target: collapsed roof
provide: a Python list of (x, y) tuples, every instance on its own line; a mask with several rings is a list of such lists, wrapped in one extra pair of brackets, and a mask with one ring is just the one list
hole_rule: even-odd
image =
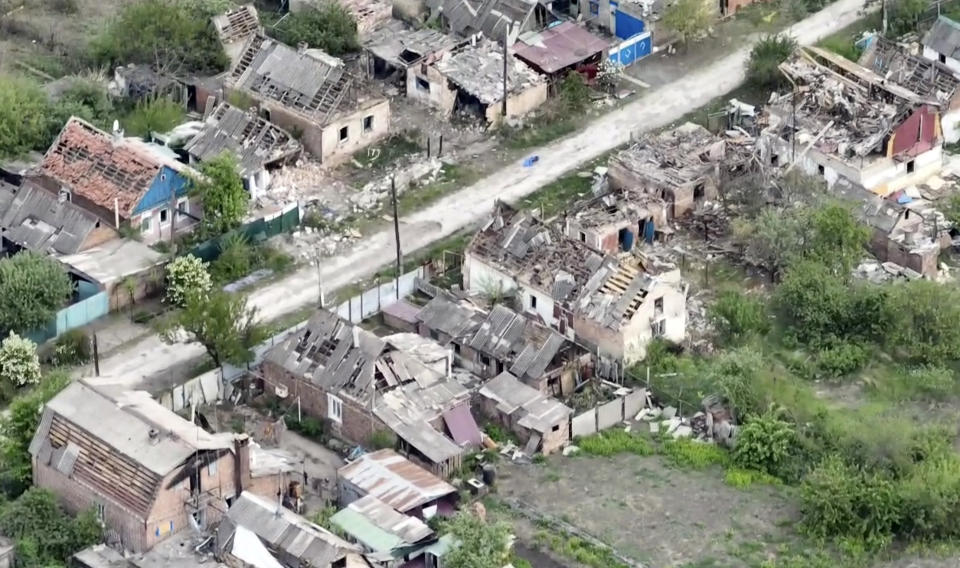
[(482, 397), (490, 399), (497, 403), (497, 410), (509, 416), (513, 416), (519, 426), (542, 433), (552, 432), (553, 426), (567, 420), (572, 413), (571, 409), (562, 403), (521, 382), (509, 372), (504, 372), (489, 381), (480, 389), (478, 394)]
[(225, 152), (230, 152), (237, 158), (238, 172), (243, 176), (253, 174), (263, 169), (297, 157), (302, 152), (302, 147), (298, 141), (286, 131), (261, 117), (256, 112), (237, 108), (225, 102), (220, 104), (206, 120), (202, 131), (186, 145), (185, 150), (200, 162), (214, 158)]
[[(481, 42), (476, 45), (467, 45), (436, 62), (436, 69), (459, 88), (474, 96), (484, 105), (491, 105), (503, 100), (503, 53), (497, 45), (491, 42)], [(510, 94), (520, 93), (545, 82), (544, 78), (520, 60), (508, 55), (507, 76), (507, 89)]]
[(247, 4), (229, 10), (212, 18), (213, 25), (217, 32), (221, 43), (228, 45), (244, 41), (261, 30), (257, 9), (251, 4)]
[(398, 20), (393, 20), (385, 26), (371, 33), (363, 42), (364, 48), (396, 69), (404, 69), (428, 59), (435, 54), (451, 50), (462, 44), (466, 40), (461, 40), (430, 28), (415, 29)]
[(952, 59), (956, 59), (960, 58), (960, 24), (945, 16), (941, 15), (936, 21), (924, 37), (922, 42), (924, 46), (929, 48), (936, 52)]
[(536, 1), (524, 0), (431, 0), (431, 6), (439, 9), (447, 21), (451, 30), (459, 35), (466, 36), (482, 32), (487, 38), (497, 42), (502, 41), (510, 31), (522, 27), (532, 17), (537, 5)]
[(618, 153), (611, 158), (609, 165), (611, 177), (623, 176), (631, 179), (631, 185), (625, 188), (630, 189), (648, 184), (660, 187), (676, 187), (685, 185), (711, 174), (724, 159), (726, 145), (724, 140), (714, 135), (702, 126), (688, 122), (674, 129), (654, 134), (645, 135), (629, 148)]
[(295, 49), (261, 34), (256, 34), (248, 39), (242, 54), (228, 76), (228, 84), (261, 99), (277, 103), (322, 125), (329, 123), (339, 110), (352, 85), (352, 80), (342, 61), (316, 49)]
[(960, 82), (945, 65), (927, 59), (910, 53), (905, 47), (884, 38), (877, 34), (871, 41), (859, 60), (859, 64), (886, 79), (904, 87), (926, 99), (935, 101), (943, 105), (949, 105), (960, 90)]
[(646, 271), (639, 263), (624, 259), (616, 265), (606, 264), (597, 271), (584, 287), (583, 292), (578, 302), (578, 314), (582, 317), (593, 320), (610, 329), (617, 330), (630, 321), (656, 286), (666, 283), (677, 287), (681, 287), (679, 271), (656, 275)]

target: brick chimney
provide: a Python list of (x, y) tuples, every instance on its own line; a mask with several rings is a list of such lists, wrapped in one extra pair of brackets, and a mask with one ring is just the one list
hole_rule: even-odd
[(250, 438), (245, 434), (240, 434), (235, 440), (235, 483), (236, 495), (239, 496), (243, 491), (245, 481), (249, 480), (251, 476), (250, 471)]

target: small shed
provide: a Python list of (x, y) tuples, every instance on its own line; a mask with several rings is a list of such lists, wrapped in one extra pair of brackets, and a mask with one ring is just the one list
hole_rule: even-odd
[(403, 299), (384, 308), (381, 313), (384, 325), (399, 331), (417, 333), (418, 315), (422, 308)]
[(538, 451), (548, 454), (558, 450), (569, 440), (570, 434), (569, 422), (573, 411), (561, 402), (525, 384), (508, 372), (504, 372), (488, 382), (478, 391), (479, 405), (483, 414), (513, 432), (530, 452)]
[(564, 77), (568, 72), (581, 70), (591, 78), (595, 76), (598, 67), (609, 48), (609, 43), (591, 33), (585, 27), (569, 22), (564, 22), (544, 30), (522, 34), (514, 47), (516, 57), (529, 65), (538, 72), (556, 79)]
[(434, 513), (451, 513), (458, 493), (453, 486), (392, 450), (384, 449), (363, 456), (338, 470), (338, 486), (341, 506), (346, 506), (368, 495), (372, 495), (399, 512), (421, 518), (430, 518)]

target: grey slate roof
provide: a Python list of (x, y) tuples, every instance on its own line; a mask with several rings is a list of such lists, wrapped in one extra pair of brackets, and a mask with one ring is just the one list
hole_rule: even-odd
[(19, 189), (5, 184), (0, 185), (0, 226), (4, 237), (31, 250), (42, 252), (52, 251), (65, 255), (77, 253), (88, 235), (99, 223), (96, 217), (68, 201), (60, 202), (58, 195), (40, 187), (32, 180), (27, 179)]
[(301, 561), (301, 565), (307, 565), (317, 567), (329, 566), (349, 554), (359, 552), (359, 547), (353, 545), (288, 509), (248, 492), (243, 492), (227, 512), (227, 517), (235, 524), (246, 528), (253, 532), (270, 548), (281, 554), (281, 559), (285, 555)]
[(364, 48), (396, 68), (404, 69), (416, 64), (428, 56), (436, 53), (454, 48), (464, 41), (429, 28), (415, 29), (398, 20), (391, 20), (387, 25), (371, 33), (363, 42)]
[(260, 171), (269, 165), (298, 156), (302, 149), (301, 144), (286, 131), (254, 113), (233, 106), (225, 102), (220, 104), (208, 118), (202, 131), (187, 144), (185, 150), (200, 162), (214, 158), (228, 150), (236, 157), (240, 174), (246, 176)]
[(960, 59), (960, 24), (944, 16), (940, 16), (924, 37), (922, 42), (924, 46), (948, 57), (956, 59)]
[(342, 61), (315, 49), (308, 49), (303, 52), (257, 33), (248, 39), (239, 60), (230, 73), (228, 83), (259, 98), (280, 104), (321, 124), (326, 124), (336, 113), (351, 84), (351, 80)]
[(482, 314), (463, 305), (443, 295), (438, 295), (419, 311), (417, 319), (430, 329), (435, 330), (460, 340), (470, 337), (479, 326), (483, 319)]
[(513, 26), (523, 26), (531, 16), (536, 7), (536, 2), (529, 2), (525, 0), (439, 0), (432, 3), (442, 8), (442, 12), (451, 30), (458, 34), (466, 36), (475, 33), (482, 32), (487, 38), (498, 42), (503, 40), (506, 32)]
[(540, 432), (549, 432), (555, 424), (563, 422), (572, 414), (572, 410), (564, 404), (517, 380), (517, 378), (508, 372), (504, 372), (487, 382), (479, 391), (480, 396), (497, 402), (497, 410), (507, 415), (513, 415), (519, 413), (520, 418), (517, 422), (520, 426)]
[(488, 354), (498, 360), (511, 362), (510, 372), (522, 379), (537, 380), (543, 375), (554, 359), (566, 340), (556, 332), (544, 326), (538, 324), (502, 305), (495, 305), (470, 341), (468, 346), (482, 353)]

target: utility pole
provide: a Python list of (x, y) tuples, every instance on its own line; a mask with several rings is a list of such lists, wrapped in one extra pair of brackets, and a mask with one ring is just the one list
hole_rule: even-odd
[(93, 350), (94, 362), (95, 375), (99, 377), (100, 376), (99, 355), (98, 340), (95, 332), (92, 337)]
[(886, 38), (888, 23), (887, 0), (881, 0), (882, 14), (882, 35)]
[(396, 277), (396, 298), (400, 299), (399, 290), (399, 280), (402, 274), (402, 257), (400, 239), (399, 220), (396, 188), (395, 181), (395, 177), (391, 177), (391, 192), (394, 217), (394, 224), (397, 262)]
[(171, 185), (171, 202), (170, 209), (171, 213), (170, 226), (170, 241), (171, 245), (174, 243), (176, 223), (176, 219), (178, 212), (176, 189), (176, 185)]
[(320, 309), (325, 309), (325, 297), (321, 267), (321, 255), (318, 247), (315, 252), (315, 259), (317, 268), (318, 282), (318, 300)]
[(507, 118), (508, 79), (508, 47), (507, 45), (508, 41), (509, 27), (504, 31), (503, 46), (503, 90), (502, 113), (502, 118), (505, 122)]

